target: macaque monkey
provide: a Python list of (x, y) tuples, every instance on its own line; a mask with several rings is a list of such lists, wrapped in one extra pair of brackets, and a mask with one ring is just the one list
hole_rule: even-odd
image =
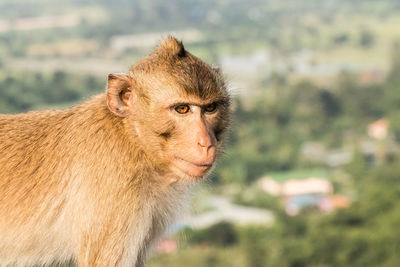
[(127, 74), (109, 74), (106, 92), (80, 105), (64, 110), (38, 111), (13, 115), (0, 115), (0, 266), (22, 266), (43, 265), (56, 261), (61, 262), (71, 259), (80, 267), (143, 266), (148, 249), (156, 242), (178, 214), (197, 183), (209, 174), (221, 149), (221, 141), (229, 122), (230, 98), (220, 72), (185, 50), (181, 42), (169, 36), (153, 53), (136, 63)]

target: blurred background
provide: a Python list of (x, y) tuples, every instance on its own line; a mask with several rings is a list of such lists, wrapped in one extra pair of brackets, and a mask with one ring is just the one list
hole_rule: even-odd
[(150, 53), (162, 38), (171, 33), (182, 40), (188, 50), (209, 63), (221, 66), (234, 94), (234, 115), (224, 154), (215, 172), (196, 195), (191, 212), (170, 229), (167, 236), (157, 247), (149, 262), (149, 267), (174, 266), (246, 266), (250, 267), (267, 266), (400, 266), (400, 156), (400, 3), (396, 0), (171, 0), (96, 0), (0, 0), (0, 113), (15, 113), (35, 109), (66, 108), (104, 90), (108, 73), (124, 72), (140, 58)]

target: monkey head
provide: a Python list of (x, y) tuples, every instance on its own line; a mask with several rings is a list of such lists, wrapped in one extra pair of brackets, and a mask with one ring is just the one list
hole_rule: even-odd
[(221, 74), (216, 70), (198, 58), (186, 51), (182, 43), (169, 36), (153, 53), (136, 63), (130, 70), (128, 74), (112, 74), (108, 75), (107, 98), (107, 104), (110, 111), (124, 122), (124, 128), (136, 143), (140, 144), (144, 153), (160, 166), (165, 166), (165, 170), (173, 173), (179, 177), (201, 178), (207, 175), (214, 164), (215, 160), (221, 149), (222, 137), (229, 123), (229, 112), (230, 98)]

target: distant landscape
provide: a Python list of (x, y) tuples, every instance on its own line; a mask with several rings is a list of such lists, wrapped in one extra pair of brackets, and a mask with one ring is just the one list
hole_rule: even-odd
[(15, 113), (42, 109), (67, 108), (103, 91), (108, 73), (125, 72), (140, 58), (150, 53), (160, 40), (171, 34), (182, 40), (189, 51), (211, 64), (221, 66), (234, 97), (234, 115), (224, 154), (215, 171), (195, 197), (193, 207), (189, 214), (177, 222), (157, 248), (147, 266), (246, 266), (250, 267), (267, 266), (291, 267), (310, 266), (400, 266), (400, 181), (400, 2), (393, 0), (318, 0), (228, 0), (208, 1), (176, 0), (172, 1), (118, 0), (83, 1), (71, 0), (1, 0), (0, 8), (0, 113)]

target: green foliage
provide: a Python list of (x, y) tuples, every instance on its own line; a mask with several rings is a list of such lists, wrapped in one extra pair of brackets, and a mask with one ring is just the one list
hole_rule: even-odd
[(39, 109), (50, 106), (58, 106), (71, 105), (102, 90), (104, 81), (94, 76), (70, 74), (60, 71), (47, 75), (40, 73), (31, 73), (27, 72), (23, 73), (8, 73), (0, 79), (0, 113), (11, 113), (22, 112), (33, 109)]
[(206, 229), (202, 230), (195, 231), (190, 229), (185, 230), (185, 235), (187, 238), (189, 243), (194, 244), (209, 244), (217, 246), (230, 246), (236, 243), (238, 238), (234, 227), (231, 223), (227, 222), (220, 222)]
[(349, 35), (346, 33), (342, 33), (335, 35), (333, 38), (332, 42), (337, 45), (342, 45), (348, 42), (349, 40)]
[(359, 42), (360, 46), (364, 48), (367, 48), (373, 45), (375, 40), (375, 38), (373, 34), (370, 31), (366, 30), (362, 30), (360, 33)]
[(278, 197), (267, 194), (257, 186), (247, 188), (235, 196), (234, 202), (241, 205), (248, 206), (257, 207), (278, 212), (283, 209), (283, 205)]
[(243, 229), (241, 236), (241, 241), (243, 248), (243, 252), (245, 256), (246, 262), (246, 266), (253, 267), (261, 267), (266, 266), (268, 259), (268, 245), (265, 238), (261, 238), (265, 235), (265, 229), (253, 228)]
[(348, 170), (355, 175), (363, 175), (356, 179), (356, 186), (359, 190), (357, 196), (350, 207), (346, 209), (339, 209), (327, 215), (322, 215), (318, 212), (312, 211), (304, 211), (296, 217), (289, 217), (283, 212), (276, 211), (276, 223), (271, 227), (249, 227), (235, 228), (239, 236), (240, 254), (234, 257), (244, 258), (245, 266), (281, 266), (285, 267), (294, 266), (308, 266), (313, 267), (332, 266), (397, 266), (400, 262), (399, 252), (400, 231), (398, 226), (400, 222), (400, 209), (397, 204), (400, 200), (400, 158), (396, 158), (367, 172), (359, 172), (360, 159), (356, 157), (354, 162), (349, 165)]
[[(232, 129), (228, 139), (226, 154), (217, 170), (217, 175), (222, 183), (234, 181), (248, 184), (268, 172), (311, 167), (310, 163), (301, 158), (299, 152), (303, 142), (309, 140), (320, 141), (336, 148), (342, 147), (342, 134), (350, 129), (359, 135), (365, 133), (365, 125), (384, 116), (386, 107), (385, 97), (381, 92), (385, 90), (383, 84), (373, 84), (367, 85), (359, 83), (357, 77), (350, 73), (342, 73), (337, 79), (336, 84), (330, 88), (321, 88), (307, 79), (291, 85), (273, 82), (265, 85), (265, 91), (251, 104), (250, 108), (245, 106), (243, 102), (238, 100), (235, 104), (236, 108), (234, 113)], [(271, 98), (271, 94), (279, 96), (279, 101)]]

